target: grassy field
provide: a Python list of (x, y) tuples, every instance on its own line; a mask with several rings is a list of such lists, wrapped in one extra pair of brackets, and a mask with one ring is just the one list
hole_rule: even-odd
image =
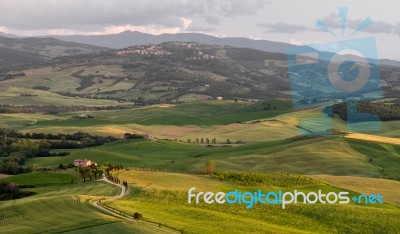
[[(70, 182), (69, 178), (64, 176), (70, 174), (50, 173), (30, 173), (7, 178), (0, 180), (25, 184), (32, 184), (40, 187), (25, 189), (34, 191), (38, 194), (14, 201), (4, 201), (0, 202), (0, 214), (4, 215), (4, 219), (0, 219), (1, 233), (58, 233), (62, 232), (73, 233), (107, 233), (111, 232), (128, 233), (163, 233), (163, 230), (151, 225), (130, 222), (121, 220), (100, 212), (89, 203), (89, 201), (95, 199), (112, 197), (120, 193), (120, 188), (103, 182), (93, 182), (63, 185)], [(77, 202), (76, 196), (80, 197), (80, 203)]]
[(26, 114), (21, 113), (17, 114), (0, 114), (0, 127), (3, 128), (10, 128), (18, 130), (25, 128), (29, 125), (35, 124), (39, 121), (45, 121), (59, 119), (58, 117), (50, 115), (38, 114)]
[[(109, 162), (121, 164), (132, 167), (149, 168), (164, 170), (182, 171), (198, 173), (202, 165), (208, 160), (215, 160), (219, 171), (230, 170), (259, 171), (274, 171), (307, 174), (353, 175), (371, 177), (383, 177), (387, 173), (398, 173), (399, 169), (391, 165), (390, 162), (397, 162), (399, 156), (389, 153), (381, 163), (378, 159), (371, 163), (368, 157), (354, 149), (354, 144), (347, 139), (340, 136), (297, 139), (291, 139), (268, 142), (251, 143), (243, 145), (230, 147), (209, 147), (193, 144), (189, 144), (171, 141), (130, 140), (122, 141), (84, 150), (73, 150), (70, 155), (62, 157), (53, 157), (33, 158), (28, 160), (28, 164), (35, 164), (43, 166), (56, 166), (60, 163), (67, 164), (78, 158), (86, 158), (102, 164)], [(387, 152), (377, 150), (376, 154)], [(382, 171), (383, 167), (387, 171)]]
[(0, 179), (0, 182), (10, 182), (18, 184), (30, 185), (41, 186), (59, 184), (69, 184), (76, 183), (80, 180), (79, 173), (74, 171), (68, 170), (69, 171), (47, 172), (37, 172), (21, 174), (13, 176)]
[(63, 132), (66, 133), (74, 133), (80, 131), (82, 131), (96, 135), (110, 135), (118, 138), (122, 138), (124, 133), (128, 132), (143, 133), (147, 133), (154, 137), (161, 139), (177, 139), (186, 141), (188, 139), (194, 140), (203, 138), (207, 138), (211, 139), (216, 138), (219, 143), (225, 143), (227, 138), (233, 141), (240, 140), (246, 142), (258, 142), (280, 140), (296, 136), (298, 133), (298, 129), (292, 125), (277, 121), (266, 121), (254, 123), (244, 124), (235, 123), (226, 125), (200, 126), (191, 125), (187, 126), (161, 125), (120, 124), (88, 126), (77, 127), (86, 123), (85, 121), (75, 120), (76, 126), (65, 126), (39, 127), (31, 129), (22, 130), (22, 132), (28, 132), (32, 133), (36, 132), (55, 133)]
[(386, 137), (376, 135), (360, 133), (350, 133), (345, 137), (352, 139), (357, 139), (361, 140), (368, 141), (392, 144), (399, 145), (400, 145), (400, 138)]
[[(70, 106), (74, 105), (87, 106), (106, 106), (126, 104), (128, 103), (120, 103), (116, 101), (98, 99), (94, 99), (74, 97), (68, 97), (47, 91), (38, 90), (23, 88), (15, 87), (10, 87), (0, 93), (0, 104), (17, 105), (57, 105)], [(23, 96), (20, 94), (28, 94), (31, 96)]]
[(394, 145), (386, 143), (380, 143), (374, 142), (355, 139), (346, 139), (346, 142), (356, 151), (361, 155), (365, 157), (370, 163), (380, 169), (385, 176), (385, 177), (400, 180), (400, 145)]
[[(344, 134), (322, 137), (295, 137), (304, 131), (327, 130), (326, 119), (303, 125), (303, 121), (320, 115), (320, 109), (312, 109), (294, 112), (281, 100), (282, 109), (265, 111), (265, 103), (219, 102), (214, 101), (176, 105), (158, 105), (128, 110), (86, 112), (96, 117), (89, 120), (74, 120), (70, 117), (76, 113), (64, 113), (56, 115), (0, 115), (2, 126), (10, 126), (28, 132), (42, 132), (61, 133), (83, 131), (96, 134), (121, 136), (126, 132), (149, 133), (158, 138), (179, 139), (175, 140), (124, 140), (93, 148), (72, 150), (70, 155), (59, 157), (44, 157), (27, 159), (27, 165), (38, 167), (57, 167), (60, 163), (68, 164), (77, 158), (86, 158), (101, 164), (110, 163), (131, 167), (199, 173), (202, 165), (208, 160), (216, 160), (216, 171), (237, 171), (280, 172), (312, 175), (324, 182), (304, 187), (300, 186), (302, 191), (338, 191), (342, 188), (350, 190), (352, 194), (379, 192), (385, 196), (385, 201), (391, 203), (380, 206), (350, 205), (293, 205), (284, 210), (277, 206), (255, 206), (249, 210), (240, 205), (186, 205), (188, 188), (194, 186), (199, 190), (224, 191), (235, 189), (255, 191), (256, 187), (245, 187), (195, 174), (189, 174), (130, 170), (118, 173), (118, 177), (129, 182), (132, 187), (127, 198), (106, 203), (130, 214), (137, 211), (143, 214), (144, 218), (193, 233), (219, 233), (223, 232), (242, 233), (254, 232), (295, 233), (313, 232), (326, 233), (345, 233), (360, 229), (364, 233), (395, 233), (400, 227), (400, 213), (398, 197), (399, 190), (397, 182), (375, 178), (400, 178), (400, 146), (387, 143), (346, 138)], [(0, 212), (10, 218), (0, 221), (5, 224), (5, 233), (33, 232), (47, 222), (52, 224), (41, 232), (97, 233), (105, 232), (159, 233), (160, 229), (153, 226), (139, 225), (113, 218), (98, 211), (83, 201), (116, 195), (119, 189), (108, 184), (96, 183), (81, 184), (76, 171), (69, 170), (58, 172), (34, 172), (0, 179), (4, 181), (41, 186), (34, 189), (38, 195), (18, 200), (16, 204), (5, 202), (0, 208)], [(199, 144), (186, 144), (186, 139), (217, 138), (218, 143), (224, 143), (226, 139), (243, 141), (247, 144), (226, 146), (220, 145), (209, 147)], [(346, 124), (335, 118), (332, 123), (335, 128), (346, 130)], [(75, 194), (83, 198), (82, 204), (76, 204)], [(278, 187), (267, 187), (264, 189), (278, 189)], [(66, 219), (61, 216), (65, 211)]]
[(2, 179), (7, 178), (12, 176), (13, 175), (4, 174), (0, 174), (0, 179)]
[[(279, 106), (279, 110), (263, 110), (267, 103), (222, 102), (211, 101), (188, 103), (177, 105), (157, 105), (126, 110), (81, 112), (95, 116), (95, 119), (71, 119), (76, 113), (64, 113), (56, 115), (30, 114), (0, 114), (0, 127), (11, 128), (27, 132), (60, 133), (58, 132), (72, 133), (80, 131), (101, 135), (110, 135), (121, 138), (125, 132), (147, 133), (161, 139), (179, 139), (183, 140), (200, 138), (215, 138), (220, 141), (226, 141), (226, 139), (239, 140), (246, 142), (261, 142), (286, 139), (300, 134), (309, 133), (313, 131), (323, 131), (334, 128), (347, 131), (347, 124), (338, 118), (330, 119), (323, 115), (320, 108), (291, 112), (289, 102), (276, 100), (268, 103)], [(372, 133), (376, 135), (392, 137), (397, 129), (394, 122), (382, 122), (382, 132)], [(245, 122), (240, 124), (235, 122)]]
[[(258, 103), (253, 103), (226, 101), (214, 101), (186, 103), (178, 105), (171, 105), (168, 107), (157, 105), (126, 110), (85, 112), (96, 117), (95, 118), (79, 121), (71, 120), (71, 114), (64, 114), (56, 115), (59, 117), (66, 117), (61, 121), (39, 121), (34, 127), (51, 126), (89, 126), (111, 124), (129, 124), (134, 123), (144, 125), (173, 125), (177, 126), (192, 125), (214, 125), (227, 124), (264, 118), (268, 118), (274, 116), (290, 111), (291, 106), (288, 101), (272, 100), (273, 101)], [(276, 110), (263, 110), (268, 104), (278, 107)]]
[(319, 175), (312, 176), (312, 177), (324, 182), (332, 185), (338, 187), (350, 190), (355, 192), (368, 194), (375, 193), (375, 194), (379, 193), (384, 196), (384, 201), (400, 206), (400, 197), (398, 196), (400, 191), (400, 182), (391, 180), (371, 178), (360, 177), (346, 176), (341, 176)]
[[(119, 173), (118, 178), (129, 182), (133, 187), (128, 197), (107, 203), (113, 207), (129, 213), (136, 212), (142, 213), (145, 219), (166, 224), (191, 233), (247, 233), (251, 232), (258, 233), (294, 233), (315, 232), (324, 233), (349, 232), (357, 230), (363, 233), (374, 233), (378, 232), (389, 233), (395, 233), (400, 227), (400, 209), (389, 205), (370, 207), (372, 206), (348, 205), (324, 205), (320, 204), (310, 205), (299, 204), (291, 205), (284, 210), (280, 206), (272, 205), (256, 205), (247, 210), (243, 205), (213, 204), (209, 205), (203, 204), (187, 204), (187, 190), (194, 185), (198, 191), (228, 191), (237, 188), (242, 191), (253, 191), (257, 188), (238, 186), (213, 180), (208, 177), (173, 173), (140, 171), (130, 171)], [(320, 184), (301, 188), (300, 191), (308, 191), (320, 189), (324, 191), (338, 191), (338, 189), (327, 185)], [(272, 189), (267, 187), (263, 189)]]

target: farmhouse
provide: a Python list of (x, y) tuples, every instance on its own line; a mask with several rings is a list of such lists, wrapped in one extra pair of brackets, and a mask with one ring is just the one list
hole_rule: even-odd
[(88, 115), (84, 114), (80, 114), (79, 113), (78, 118), (88, 118)]
[(91, 165), (97, 166), (97, 163), (90, 161), (92, 160), (82, 159), (75, 159), (74, 162), (74, 166), (79, 167), (84, 167), (93, 166)]

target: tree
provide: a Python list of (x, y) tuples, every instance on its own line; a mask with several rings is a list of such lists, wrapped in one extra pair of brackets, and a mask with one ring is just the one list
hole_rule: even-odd
[(104, 171), (100, 169), (98, 171), (99, 178), (103, 177), (104, 173)]
[(61, 162), (58, 167), (59, 169), (66, 170), (67, 169)]
[(215, 161), (213, 160), (208, 160), (208, 162), (207, 160), (203, 169), (202, 167), (202, 171), (204, 169), (203, 175), (204, 174), (214, 174), (215, 172)]
[(141, 213), (136, 212), (133, 214), (133, 218), (136, 220), (141, 220), (143, 217)]

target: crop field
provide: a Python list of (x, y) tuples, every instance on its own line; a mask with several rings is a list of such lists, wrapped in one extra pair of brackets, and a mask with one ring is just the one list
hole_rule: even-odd
[(384, 179), (370, 178), (361, 177), (345, 176), (316, 175), (312, 177), (324, 182), (332, 185), (338, 187), (350, 190), (355, 192), (368, 194), (375, 193), (379, 193), (384, 196), (385, 202), (389, 202), (398, 206), (400, 205), (400, 198), (398, 195), (400, 191), (400, 182), (398, 181)]
[(0, 182), (10, 182), (18, 184), (30, 185), (41, 186), (59, 184), (69, 184), (78, 182), (80, 179), (78, 172), (67, 170), (69, 171), (47, 172), (37, 172), (21, 174), (13, 176), (0, 179)]
[[(365, 233), (383, 232), (387, 233), (396, 232), (400, 227), (400, 209), (389, 205), (370, 207), (372, 206), (346, 205), (332, 205), (328, 206), (320, 204), (311, 205), (307, 204), (291, 205), (284, 210), (278, 205), (255, 205), (247, 210), (244, 205), (212, 204), (187, 204), (187, 190), (195, 185), (197, 191), (228, 191), (234, 189), (238, 189), (242, 191), (252, 191), (257, 188), (236, 186), (211, 179), (205, 176), (198, 176), (173, 173), (141, 171), (134, 172), (130, 170), (119, 173), (118, 177), (129, 182), (133, 188), (128, 197), (107, 203), (113, 207), (129, 213), (136, 212), (142, 213), (144, 219), (169, 225), (188, 232), (201, 233), (247, 233), (251, 231), (257, 233), (273, 232), (278, 233), (289, 233), (318, 232), (322, 233), (345, 232), (352, 230), (361, 230)], [(310, 187), (302, 187), (300, 191), (316, 190), (318, 189), (332, 191), (338, 190), (327, 185), (317, 184)]]
[[(321, 116), (321, 108), (293, 111), (288, 101), (277, 100), (269, 103), (260, 102), (254, 103), (227, 101), (208, 101), (169, 105), (156, 105), (116, 111), (86, 111), (81, 113), (93, 115), (95, 119), (71, 119), (76, 113), (62, 113), (53, 115), (37, 114), (0, 114), (1, 126), (27, 132), (62, 133), (87, 132), (91, 134), (108, 135), (122, 138), (124, 133), (150, 133), (154, 138), (139, 140), (122, 140), (95, 147), (69, 150), (70, 154), (66, 156), (28, 158), (25, 164), (34, 168), (47, 167), (56, 167), (61, 163), (66, 165), (78, 158), (86, 158), (103, 165), (107, 163), (120, 164), (130, 170), (114, 172), (121, 181), (128, 181), (131, 189), (126, 197), (112, 201), (105, 201), (107, 205), (130, 214), (141, 212), (144, 219), (170, 226), (189, 233), (245, 233), (252, 232), (299, 233), (309, 232), (330, 233), (344, 233), (359, 229), (366, 233), (395, 233), (400, 229), (399, 186), (397, 181), (400, 177), (400, 146), (395, 144), (395, 133), (388, 126), (395, 126), (390, 122), (383, 122), (381, 136), (373, 138), (360, 134), (355, 137), (346, 131), (346, 123), (336, 117), (332, 119), (325, 117), (320, 121), (313, 121), (309, 124), (304, 124), (307, 120)], [(89, 233), (104, 232), (160, 233), (161, 229), (155, 226), (121, 220), (100, 212), (85, 201), (113, 196), (119, 192), (118, 187), (99, 182), (80, 183), (82, 179), (77, 171), (70, 169), (65, 171), (28, 173), (4, 178), (0, 177), (0, 181), (39, 186), (32, 189), (37, 195), (21, 199), (14, 204), (9, 200), (0, 205), (0, 214), (5, 214), (6, 219), (0, 221), (6, 233), (27, 232), (37, 229), (43, 232)], [(384, 195), (385, 205), (309, 205), (305, 204), (291, 205), (284, 210), (280, 206), (268, 205), (256, 205), (249, 210), (241, 205), (199, 205), (187, 204), (187, 189), (195, 186), (197, 190), (224, 191), (238, 189), (242, 191), (254, 191), (258, 188), (215, 179), (200, 174), (201, 168), (207, 160), (214, 160), (217, 172), (233, 171), (237, 172), (278, 173), (290, 173), (309, 176), (319, 181), (308, 185), (292, 184), (281, 189), (288, 190), (299, 189), (303, 191), (335, 191), (348, 190), (351, 194), (370, 193), (380, 193)], [(300, 136), (298, 134), (329, 130), (331, 126), (341, 131), (329, 136)], [(202, 140), (217, 138), (217, 144), (201, 144)], [(262, 189), (277, 190), (279, 186), (261, 186)], [(278, 106), (277, 110), (264, 109), (268, 104)], [(38, 229), (47, 222), (54, 224), (44, 229)], [(82, 204), (77, 204), (75, 195), (81, 196)], [(228, 139), (234, 144), (225, 144)], [(326, 125), (329, 120), (333, 125)], [(53, 217), (48, 218), (45, 213)]]
[[(101, 213), (96, 210), (83, 200), (81, 204), (78, 204), (74, 195), (81, 195), (90, 194), (93, 189), (93, 184), (80, 186), (73, 186), (69, 187), (65, 186), (58, 191), (59, 187), (47, 188), (54, 191), (43, 191), (37, 195), (17, 200), (15, 202), (11, 201), (2, 202), (0, 209), (0, 213), (4, 215), (5, 219), (1, 220), (2, 233), (17, 233), (28, 232), (32, 233), (36, 232), (40, 233), (47, 232), (59, 232), (106, 224), (116, 222), (117, 220)], [(109, 195), (114, 187), (107, 184), (98, 183), (96, 186), (96, 195)]]
[[(192, 125), (212, 125), (227, 124), (264, 118), (268, 118), (274, 116), (290, 111), (290, 104), (286, 101), (280, 101), (277, 100), (269, 102), (255, 104), (251, 103), (227, 101), (218, 102), (216, 101), (200, 102), (186, 103), (168, 107), (170, 108), (163, 108), (157, 105), (126, 110), (108, 111), (84, 112), (96, 117), (79, 126), (88, 126), (110, 124), (127, 124), (134, 123), (144, 125), (173, 125), (177, 126)], [(75, 122), (68, 118), (63, 121), (46, 121), (38, 122), (36, 126), (74, 126)], [(277, 110), (263, 110), (268, 104), (277, 106)], [(61, 114), (60, 117), (67, 114)]]
[[(90, 199), (101, 198), (105, 198), (117, 195), (120, 191), (119, 187), (102, 182), (90, 182), (82, 184), (76, 184), (62, 185), (68, 180), (63, 181), (61, 177), (55, 173), (46, 177), (42, 173), (41, 178), (35, 173), (30, 173), (23, 177), (21, 175), (15, 182), (23, 184), (34, 184), (40, 187), (26, 189), (37, 192), (37, 195), (30, 196), (22, 199), (0, 202), (0, 214), (5, 216), (0, 221), (2, 233), (58, 233), (62, 232), (81, 233), (94, 233), (100, 231), (98, 230), (109, 232), (119, 231), (123, 233), (162, 233), (162, 230), (153, 226), (121, 220), (100, 212), (89, 203)], [(52, 186), (42, 186), (46, 183), (48, 185), (49, 180), (54, 180)], [(51, 179), (51, 177), (55, 177), (58, 179)], [(76, 196), (80, 198), (79, 203)], [(29, 179), (30, 175), (34, 180)], [(35, 183), (32, 181), (42, 181)]]
[(2, 179), (7, 178), (12, 176), (13, 175), (4, 174), (0, 174), (0, 179)]
[(14, 87), (10, 87), (0, 93), (0, 100), (1, 104), (16, 105), (59, 105), (70, 106), (74, 105), (85, 106), (103, 106), (120, 105), (125, 103), (120, 103), (116, 101), (96, 99), (83, 98), (75, 97), (68, 97), (47, 91), (37, 90), (25, 88)]
[(58, 119), (58, 117), (50, 115), (38, 114), (25, 114), (21, 113), (19, 114), (0, 114), (0, 127), (3, 128), (10, 128), (18, 130), (24, 128), (29, 125), (32, 125), (38, 122), (38, 121), (42, 121)]
[[(399, 172), (397, 165), (400, 157), (384, 148), (377, 148), (370, 152), (369, 148), (365, 149), (353, 142), (341, 136), (331, 136), (329, 137), (315, 137), (300, 139), (289, 139), (277, 141), (252, 143), (228, 147), (211, 147), (195, 144), (189, 144), (175, 141), (129, 140), (112, 143), (97, 147), (79, 150), (72, 150), (70, 155), (59, 157), (45, 157), (28, 159), (28, 165), (56, 166), (60, 163), (67, 164), (78, 158), (87, 158), (101, 164), (109, 162), (122, 164), (128, 167), (151, 168), (161, 170), (181, 171), (199, 173), (202, 165), (208, 160), (216, 160), (217, 170), (273, 171), (287, 172), (301, 174), (314, 174), (347, 175), (373, 177), (398, 176)], [(368, 157), (373, 157), (372, 162)], [(368, 148), (370, 143), (366, 143)]]
[(379, 143), (373, 142), (354, 139), (345, 139), (351, 147), (361, 155), (362, 155), (373, 165), (377, 168), (383, 173), (385, 177), (393, 179), (400, 179), (400, 145), (394, 145), (386, 143)]
[[(56, 115), (30, 114), (0, 114), (0, 127), (17, 129), (26, 132), (60, 133), (59, 132), (71, 133), (82, 131), (98, 135), (110, 135), (121, 138), (125, 132), (148, 133), (160, 139), (194, 140), (203, 138), (216, 139), (221, 143), (229, 139), (233, 141), (254, 142), (261, 142), (286, 139), (301, 134), (317, 131), (325, 131), (333, 128), (346, 131), (347, 127), (345, 122), (336, 117), (332, 120), (322, 115), (321, 109), (317, 108), (306, 110), (291, 112), (286, 102), (279, 101), (282, 110), (264, 110), (266, 103), (216, 102), (210, 102), (190, 103), (178, 105), (168, 105), (168, 109), (162, 105), (157, 105), (126, 110), (106, 111), (78, 112), (93, 115), (95, 119), (71, 119), (76, 113), (64, 113)], [(377, 135), (390, 137), (395, 135), (394, 122), (382, 122), (382, 132), (373, 133)], [(317, 121), (309, 121), (319, 116), (324, 117)]]

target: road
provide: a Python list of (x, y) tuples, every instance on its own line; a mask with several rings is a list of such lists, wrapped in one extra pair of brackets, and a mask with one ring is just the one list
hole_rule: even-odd
[[(99, 204), (99, 200), (95, 200), (92, 204), (91, 202), (92, 205), (101, 210), (111, 215), (116, 217), (121, 218), (132, 221), (137, 221), (130, 217), (123, 216), (111, 210), (104, 207)], [(96, 180), (106, 182), (112, 184), (121, 188), (121, 190), (120, 194), (106, 200), (114, 200), (119, 199), (126, 195), (126, 187), (122, 185), (115, 183), (109, 180), (108, 179), (108, 178), (104, 176), (102, 179)]]
[[(152, 222), (146, 221), (139, 221), (132, 218), (134, 217), (120, 215), (120, 214), (115, 212), (112, 210), (105, 207), (101, 206), (99, 200), (95, 200), (95, 201), (89, 203), (91, 204), (98, 209), (102, 211), (115, 217), (130, 221), (138, 222), (152, 228), (156, 228), (157, 232), (162, 233), (181, 233), (181, 232), (175, 229), (167, 228), (162, 228), (161, 230), (160, 226)], [(118, 186), (122, 189), (121, 190), (120, 194), (106, 200), (109, 201), (119, 199), (125, 196), (127, 192), (126, 187), (122, 185), (113, 182), (109, 180), (105, 177), (96, 181), (101, 181), (112, 184), (113, 185)]]

